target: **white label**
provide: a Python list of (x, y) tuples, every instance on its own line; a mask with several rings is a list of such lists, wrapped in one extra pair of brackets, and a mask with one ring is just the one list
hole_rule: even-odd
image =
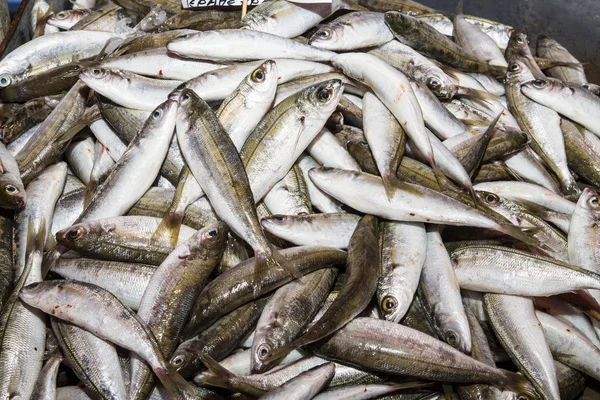
[[(181, 0), (183, 8), (213, 7), (238, 7), (242, 6), (243, 2), (242, 0)], [(247, 0), (247, 6), (254, 6), (260, 4), (265, 0)]]
[(290, 0), (291, 3), (311, 4), (330, 4), (334, 1), (332, 0)]

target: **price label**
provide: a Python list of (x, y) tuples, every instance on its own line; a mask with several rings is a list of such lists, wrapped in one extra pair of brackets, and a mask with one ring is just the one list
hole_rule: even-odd
[[(241, 7), (243, 3), (243, 0), (181, 0), (183, 8), (191, 8), (214, 7)], [(247, 6), (255, 6), (263, 2), (265, 0), (247, 0)]]

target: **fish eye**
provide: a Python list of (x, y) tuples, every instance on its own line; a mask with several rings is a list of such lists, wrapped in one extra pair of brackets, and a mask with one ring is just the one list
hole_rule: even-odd
[(10, 85), (12, 81), (12, 79), (7, 75), (2, 75), (4, 76), (0, 76), (0, 87), (6, 87)]
[(186, 88), (186, 84), (185, 82), (181, 84), (174, 90), (178, 91), (182, 90)]
[(320, 101), (324, 103), (331, 99), (332, 93), (330, 89), (323, 89), (317, 94), (319, 101)]
[(208, 237), (213, 238), (217, 236), (217, 232), (216, 230), (212, 230), (208, 232), (207, 231), (207, 236), (210, 236)]
[(520, 66), (516, 63), (514, 63), (510, 65), (509, 69), (514, 72), (516, 72), (520, 70)]
[(10, 128), (8, 129), (12, 128), (13, 124), (14, 126), (14, 122), (10, 121), (12, 122), (8, 122), (5, 126), (5, 128)]
[(258, 357), (261, 361), (266, 359), (268, 355), (271, 350), (271, 346), (265, 343), (262, 343), (257, 349), (257, 355)]
[(157, 120), (161, 118), (163, 114), (162, 111), (163, 110), (158, 109), (153, 112), (152, 117), (155, 120)]
[(175, 38), (177, 39), (181, 39), (186, 38), (190, 36), (189, 34), (183, 34), (179, 35)]
[(523, 38), (521, 36), (517, 36), (516, 39), (517, 42), (521, 44), (525, 43), (524, 42)]
[(8, 184), (10, 185), (6, 185), (4, 189), (6, 193), (11, 194), (9, 195), (14, 195), (19, 193), (19, 192), (18, 188), (13, 185), (12, 185)]
[(83, 229), (79, 228), (75, 229), (73, 229), (67, 232), (67, 235), (66, 235), (69, 240), (76, 240), (81, 237), (83, 233)]
[(331, 35), (331, 33), (329, 29), (325, 28), (320, 30), (315, 34), (318, 36), (322, 38), (329, 38)]
[(34, 282), (36, 283), (29, 284), (27, 287), (27, 289), (34, 289), (39, 286), (39, 282)]
[(367, 149), (369, 148), (369, 146), (368, 142), (364, 141), (363, 141), (359, 143), (360, 146)]
[(285, 215), (284, 215), (276, 214), (278, 215), (273, 215), (273, 218), (275, 218), (275, 220), (280, 221), (284, 221), (285, 219)]
[(322, 170), (325, 171), (330, 171), (334, 169), (333, 167), (325, 166), (327, 167), (323, 167)]
[(94, 75), (96, 77), (100, 77), (104, 75), (104, 69), (100, 68), (93, 68), (91, 71), (92, 75)]
[(593, 208), (598, 208), (599, 206), (599, 200), (597, 196), (593, 196), (588, 200), (588, 204)]
[(521, 133), (523, 138), (527, 141), (529, 141), (529, 139), (528, 135), (524, 132)]
[(582, 85), (582, 87), (589, 90), (590, 88), (591, 87), (587, 84), (583, 84), (585, 85)]
[(532, 82), (532, 83), (534, 87), (538, 88), (542, 88), (546, 86), (548, 81), (537, 79)]
[(67, 17), (67, 14), (64, 12), (58, 12), (60, 13), (56, 14), (57, 18), (62, 19)]
[(438, 88), (441, 84), (439, 80), (435, 78), (432, 78), (427, 81), (427, 86), (432, 89)]
[(486, 193), (484, 196), (486, 202), (492, 205), (496, 205), (499, 201), (499, 197), (496, 195), (492, 193)]
[(185, 356), (183, 355), (177, 355), (171, 359), (171, 364), (177, 367), (179, 367), (183, 365), (185, 361)]
[(459, 346), (458, 345), (460, 341), (457, 333), (453, 331), (448, 331), (445, 336), (445, 339), (448, 344), (453, 347)]
[(265, 74), (263, 69), (262, 68), (258, 68), (252, 73), (251, 78), (254, 82), (262, 82), (265, 78)]
[(382, 310), (386, 313), (390, 313), (394, 311), (397, 307), (398, 303), (395, 297), (391, 296), (387, 296), (382, 300), (381, 305)]
[(180, 104), (184, 104), (188, 102), (191, 98), (191, 95), (189, 93), (185, 93), (180, 99)]

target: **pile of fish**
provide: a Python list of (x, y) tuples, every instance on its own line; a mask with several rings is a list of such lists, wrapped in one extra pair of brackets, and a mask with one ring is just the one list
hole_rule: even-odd
[(534, 57), (525, 34), (501, 23), (456, 12), (444, 14), (408, 0), (365, 1), (312, 8), (282, 0), (264, 1), (241, 19), (239, 10), (182, 10), (178, 0), (77, 0), (71, 10), (55, 10), (43, 0), (36, 0), (28, 23), (34, 37), (6, 54), (0, 64), (0, 398), (5, 399), (469, 399), (575, 399), (600, 377), (600, 148), (600, 99), (597, 86), (587, 81), (582, 64), (554, 39), (540, 35)]

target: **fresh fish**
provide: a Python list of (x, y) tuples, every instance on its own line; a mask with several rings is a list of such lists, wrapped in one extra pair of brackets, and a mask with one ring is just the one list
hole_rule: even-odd
[[(56, 280), (30, 284), (23, 289), (19, 296), (25, 303), (65, 321), (70, 322), (100, 337), (126, 349), (133, 351), (151, 365), (154, 372), (168, 390), (175, 394), (178, 390), (188, 390), (188, 383), (166, 362), (154, 336), (146, 324), (139, 319), (134, 312), (124, 306), (115, 297), (105, 290), (93, 285), (69, 280)], [(118, 330), (110, 329), (116, 326), (120, 326)]]
[[(220, 62), (238, 60), (237, 61), (281, 58), (287, 58), (314, 61), (330, 61), (336, 54), (330, 51), (318, 49), (292, 40), (268, 33), (245, 29), (230, 29), (228, 30), (218, 30), (194, 33), (185, 33), (170, 41), (166, 46), (169, 51), (178, 55), (189, 58), (196, 58)], [(227, 47), (224, 47), (223, 43), (227, 43)]]
[[(545, 35), (539, 35), (537, 39), (536, 51), (538, 56), (549, 60), (566, 62), (575, 64), (579, 64), (578, 60), (568, 52), (569, 51), (553, 39)], [(574, 66), (554, 67), (546, 70), (546, 74), (553, 78), (559, 79), (565, 82), (573, 83), (583, 85), (588, 83), (583, 67), (572, 65)]]
[(297, 377), (293, 378), (280, 387), (269, 392), (260, 398), (264, 400), (272, 400), (284, 398), (291, 398), (301, 400), (308, 400), (314, 398), (329, 382), (333, 378), (335, 370), (335, 363), (328, 363), (313, 368), (298, 375)]

